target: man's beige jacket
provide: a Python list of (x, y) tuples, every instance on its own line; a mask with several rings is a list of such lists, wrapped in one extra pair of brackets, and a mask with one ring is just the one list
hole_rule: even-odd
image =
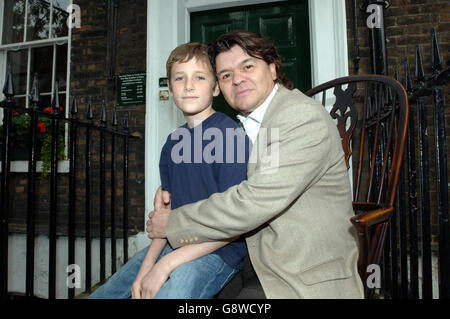
[(245, 233), (250, 259), (262, 285), (267, 298), (363, 298), (363, 286), (357, 271), (358, 252), (356, 235), (349, 219), (353, 214), (350, 184), (337, 127), (323, 106), (296, 89), (290, 91), (281, 85), (264, 116), (259, 133), (252, 150), (248, 167), (248, 179), (222, 193), (213, 194), (210, 198), (175, 209), (169, 216), (167, 232), (168, 239), (173, 248), (200, 242), (222, 240)]

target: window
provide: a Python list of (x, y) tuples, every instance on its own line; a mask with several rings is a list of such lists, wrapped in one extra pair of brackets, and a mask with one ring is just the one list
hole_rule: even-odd
[[(73, 0), (5, 0), (0, 2), (0, 88), (3, 88), (7, 66), (10, 65), (12, 70), (15, 90), (15, 102), (29, 108), (29, 101), (26, 97), (30, 94), (32, 87), (34, 74), (37, 73), (39, 78), (39, 89), (41, 96), (41, 108), (51, 106), (51, 98), (54, 91), (54, 83), (58, 80), (59, 88), (59, 99), (66, 115), (68, 115), (69, 95), (69, 83), (71, 32), (67, 25), (69, 14), (66, 10)], [(27, 164), (22, 170), (13, 164), (12, 171), (27, 171)], [(5, 98), (1, 92), (1, 99)]]

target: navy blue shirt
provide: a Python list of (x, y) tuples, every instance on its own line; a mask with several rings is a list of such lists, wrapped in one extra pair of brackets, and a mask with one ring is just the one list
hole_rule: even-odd
[[(247, 178), (247, 166), (251, 145), (249, 139), (243, 130), (232, 119), (220, 112), (215, 112), (201, 123), (193, 128), (188, 128), (187, 124), (176, 129), (173, 133), (169, 135), (165, 144), (162, 149), (160, 162), (161, 187), (171, 193), (171, 208), (175, 209), (186, 204), (193, 203), (207, 198), (214, 193), (223, 192), (231, 186), (238, 184)], [(247, 253), (247, 247), (244, 239), (241, 237), (229, 244), (215, 251), (227, 264), (234, 268), (239, 268), (240, 262)]]

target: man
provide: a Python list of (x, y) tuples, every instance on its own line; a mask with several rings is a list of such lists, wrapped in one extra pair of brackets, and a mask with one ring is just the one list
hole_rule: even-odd
[[(247, 31), (231, 31), (210, 44), (208, 50), (212, 64), (215, 69), (221, 90), (228, 104), (240, 113), (239, 118), (254, 145), (247, 169), (248, 179), (222, 193), (217, 193), (204, 200), (174, 209), (162, 208), (151, 213), (147, 226), (150, 238), (167, 237), (173, 249), (188, 244), (219, 240), (245, 234), (250, 258), (267, 298), (363, 298), (363, 286), (357, 271), (358, 249), (356, 235), (348, 218), (353, 215), (349, 180), (340, 139), (336, 126), (323, 106), (306, 96), (296, 89), (289, 90), (290, 83), (283, 75), (281, 60), (272, 43), (257, 34)], [(159, 190), (155, 197), (156, 208), (160, 208), (162, 201), (168, 203), (168, 194)], [(268, 156), (277, 156), (277, 166), (273, 167), (273, 161), (267, 160)]]

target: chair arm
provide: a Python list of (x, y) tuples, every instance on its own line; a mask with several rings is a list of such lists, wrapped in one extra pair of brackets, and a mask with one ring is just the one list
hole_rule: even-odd
[(354, 216), (350, 220), (355, 227), (361, 230), (386, 221), (389, 219), (395, 207), (385, 207), (387, 208), (382, 208), (374, 210), (361, 213)]
[(353, 209), (355, 212), (358, 211), (369, 211), (379, 209), (383, 208), (382, 207), (382, 206), (378, 204), (370, 202), (353, 202)]

